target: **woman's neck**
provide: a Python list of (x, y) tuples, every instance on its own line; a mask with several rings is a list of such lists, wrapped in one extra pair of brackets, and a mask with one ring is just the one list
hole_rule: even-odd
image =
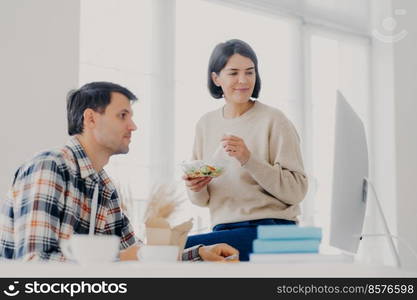
[(226, 100), (226, 104), (223, 108), (223, 114), (224, 118), (229, 119), (236, 118), (242, 115), (253, 107), (256, 101), (250, 100), (244, 103), (233, 103), (229, 101)]

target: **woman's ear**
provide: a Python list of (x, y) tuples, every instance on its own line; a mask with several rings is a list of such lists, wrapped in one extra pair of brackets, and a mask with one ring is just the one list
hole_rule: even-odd
[(211, 75), (212, 80), (214, 84), (218, 87), (220, 87), (219, 78), (218, 74), (217, 74), (214, 72), (212, 72)]

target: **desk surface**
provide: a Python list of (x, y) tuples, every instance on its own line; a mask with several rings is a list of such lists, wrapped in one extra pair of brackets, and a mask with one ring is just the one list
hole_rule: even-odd
[(160, 263), (120, 262), (95, 265), (84, 265), (57, 263), (42, 263), (0, 262), (0, 277), (111, 277), (215, 277), (256, 277), (263, 278), (320, 277), (410, 277), (417, 278), (417, 272), (410, 271), (384, 266), (376, 266), (354, 263), (322, 263), (286, 264), (248, 263), (250, 262), (226, 263), (192, 262)]

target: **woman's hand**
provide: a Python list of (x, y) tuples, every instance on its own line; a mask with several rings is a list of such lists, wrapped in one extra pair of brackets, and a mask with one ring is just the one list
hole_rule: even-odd
[(249, 159), (251, 154), (246, 145), (244, 141), (244, 140), (239, 137), (231, 135), (225, 135), (222, 139), (221, 141), (224, 149), (228, 155), (233, 157), (237, 159), (240, 163), (242, 165), (244, 165)]
[(201, 191), (201, 190), (209, 184), (212, 179), (212, 177), (206, 177), (190, 178), (186, 175), (185, 174), (182, 178), (185, 182), (186, 187), (192, 191), (197, 192)]

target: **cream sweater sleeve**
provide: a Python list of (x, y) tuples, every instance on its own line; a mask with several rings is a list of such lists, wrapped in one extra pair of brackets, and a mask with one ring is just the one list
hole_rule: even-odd
[[(201, 160), (203, 156), (203, 134), (201, 125), (201, 121), (199, 121), (196, 126), (196, 130), (192, 156), (192, 160)], [(186, 188), (188, 196), (193, 204), (204, 207), (208, 206), (210, 196), (208, 192), (207, 186), (198, 192), (191, 191), (190, 189)]]
[(263, 188), (269, 193), (286, 204), (291, 205), (297, 204), (303, 200), (308, 188), (308, 182), (307, 177), (303, 169), (303, 165), (298, 135), (293, 125), (289, 120), (286, 119), (273, 126), (270, 134), (269, 147), (270, 155), (273, 165), (252, 155), (249, 159), (247, 163), (243, 166), (259, 184)]

